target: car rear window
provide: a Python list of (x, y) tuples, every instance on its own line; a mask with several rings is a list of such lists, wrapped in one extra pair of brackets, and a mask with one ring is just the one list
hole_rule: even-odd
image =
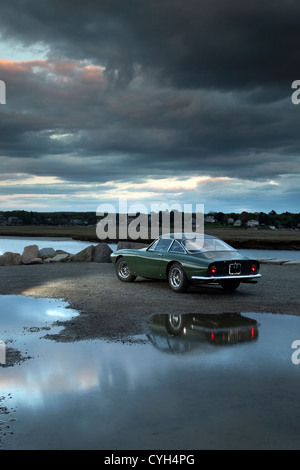
[(181, 246), (179, 242), (175, 240), (171, 247), (169, 251), (172, 252), (176, 252), (185, 253), (185, 251), (183, 247)]
[(203, 252), (229, 251), (235, 250), (233, 248), (223, 241), (219, 239), (215, 238), (203, 238), (198, 237), (193, 239), (187, 239), (183, 242), (186, 248), (190, 253)]

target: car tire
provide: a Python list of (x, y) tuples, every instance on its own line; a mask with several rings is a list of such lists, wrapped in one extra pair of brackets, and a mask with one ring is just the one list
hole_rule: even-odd
[(166, 329), (168, 333), (177, 336), (181, 335), (182, 331), (183, 331), (184, 325), (183, 316), (181, 315), (175, 315), (171, 314), (166, 316)]
[(133, 282), (136, 278), (136, 276), (135, 276), (131, 273), (129, 268), (124, 257), (122, 257), (118, 259), (116, 265), (116, 274), (119, 279), (120, 280), (124, 282)]
[(171, 266), (168, 273), (168, 281), (170, 286), (173, 291), (181, 293), (182, 292), (186, 291), (189, 285), (189, 282), (184, 271), (180, 263), (175, 263), (171, 265)]
[(240, 281), (238, 280), (226, 280), (221, 282), (221, 286), (227, 291), (232, 291), (236, 290), (239, 286), (240, 285)]

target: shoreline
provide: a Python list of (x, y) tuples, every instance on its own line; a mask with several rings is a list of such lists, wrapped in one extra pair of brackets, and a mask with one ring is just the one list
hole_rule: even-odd
[[(268, 230), (235, 229), (229, 228), (209, 228), (205, 227), (205, 233), (220, 238), (236, 249), (242, 248), (247, 249), (260, 249), (291, 250), (296, 251), (300, 250), (300, 230), (287, 230), (282, 229), (274, 231)], [(0, 237), (49, 238), (69, 238), (74, 240), (95, 243), (117, 243), (120, 241), (130, 241), (124, 238), (118, 239), (114, 239), (100, 240), (96, 235), (96, 231), (95, 227), (75, 227), (63, 226), (59, 227), (39, 226), (18, 226), (14, 227), (0, 226)], [(129, 240), (135, 243), (150, 243), (153, 239), (139, 239), (137, 240)]]

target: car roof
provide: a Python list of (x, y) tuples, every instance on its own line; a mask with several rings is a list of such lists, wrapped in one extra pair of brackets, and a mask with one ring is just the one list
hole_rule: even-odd
[(192, 233), (170, 233), (161, 235), (159, 238), (174, 239), (182, 241), (188, 239), (202, 238), (209, 239), (216, 239), (217, 237), (209, 235), (202, 233), (194, 232), (190, 232)]

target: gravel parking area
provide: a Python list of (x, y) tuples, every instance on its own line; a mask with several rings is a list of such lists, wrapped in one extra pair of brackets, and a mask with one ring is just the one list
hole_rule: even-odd
[(68, 302), (72, 308), (79, 311), (80, 315), (63, 324), (65, 327), (55, 339), (59, 341), (73, 341), (100, 338), (124, 339), (132, 335), (145, 333), (150, 315), (160, 313), (200, 313), (247, 312), (288, 314), (300, 315), (299, 291), (300, 265), (261, 265), (261, 272), (263, 276), (256, 285), (242, 284), (237, 291), (230, 293), (217, 286), (205, 287), (192, 287), (187, 293), (181, 294), (173, 293), (166, 282), (156, 282), (138, 278), (134, 283), (128, 284), (120, 282), (116, 277), (113, 266), (109, 264), (87, 263), (70, 263), (39, 265), (0, 267), (0, 294), (18, 295), (62, 299)]

